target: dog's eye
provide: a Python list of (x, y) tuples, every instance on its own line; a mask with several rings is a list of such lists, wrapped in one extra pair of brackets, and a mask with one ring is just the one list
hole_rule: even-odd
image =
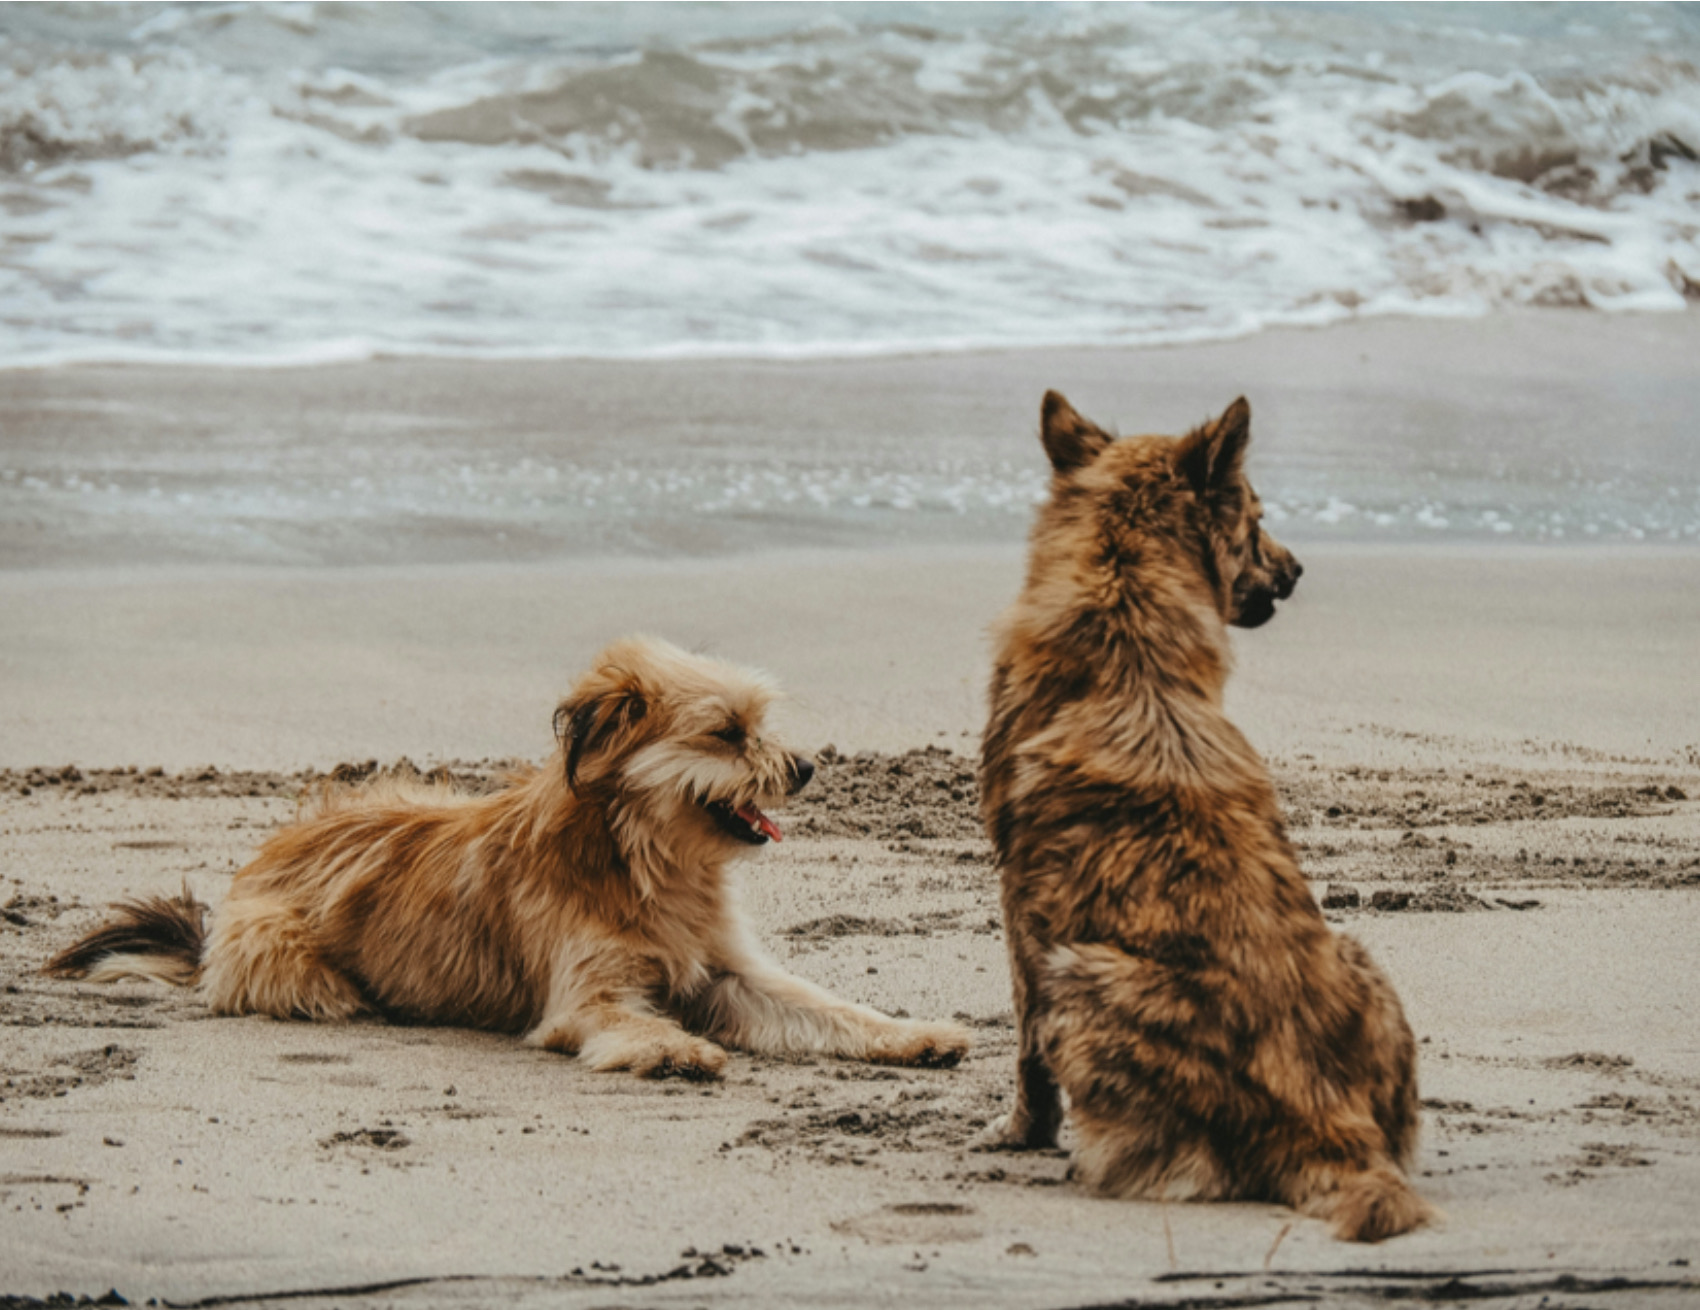
[(714, 731), (711, 735), (729, 745), (740, 746), (746, 741), (746, 733), (742, 726), (734, 723)]

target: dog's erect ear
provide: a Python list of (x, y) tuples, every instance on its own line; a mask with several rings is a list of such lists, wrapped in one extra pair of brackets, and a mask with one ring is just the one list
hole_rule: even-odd
[(1175, 457), (1176, 467), (1200, 495), (1238, 480), (1242, 470), (1244, 454), (1250, 435), (1250, 406), (1243, 396), (1231, 403), (1219, 418), (1198, 428), (1179, 441)]
[(1065, 474), (1085, 465), (1113, 441), (1112, 437), (1077, 413), (1062, 394), (1053, 390), (1044, 395), (1041, 413), (1041, 439), (1054, 470)]
[(615, 739), (626, 729), (641, 721), (647, 713), (648, 707), (640, 692), (634, 689), (623, 689), (561, 702), (555, 713), (553, 723), (554, 731), (565, 755), (565, 776), (569, 789), (576, 789), (580, 763), (587, 754), (592, 754)]

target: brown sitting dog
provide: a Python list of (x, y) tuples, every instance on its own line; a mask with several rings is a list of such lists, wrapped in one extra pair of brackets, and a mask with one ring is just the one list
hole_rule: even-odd
[(107, 980), (132, 974), (201, 987), (215, 1012), (336, 1021), (362, 1014), (521, 1033), (533, 1044), (579, 1056), (594, 1069), (703, 1078), (718, 1076), (726, 1057), (718, 1042), (769, 1055), (816, 1053), (898, 1064), (953, 1065), (969, 1047), (968, 1035), (955, 1025), (895, 1020), (789, 975), (760, 952), (735, 905), (728, 864), (780, 834), (761, 807), (778, 805), (810, 780), (813, 764), (763, 734), (763, 716), (774, 690), (762, 677), (654, 641), (631, 639), (606, 650), (555, 713), (559, 750), (552, 763), (483, 798), (390, 782), (328, 795), (314, 813), (275, 835), (237, 876), (205, 934), (202, 907), (187, 895), (122, 904), (114, 922), (67, 949), (45, 967), (53, 975)]
[(1229, 657), (1226, 626), (1258, 627), (1291, 592), (1302, 570), (1292, 555), (1260, 530), (1261, 507), (1241, 468), (1250, 428), (1245, 400), (1184, 438), (1111, 438), (1051, 392), (1043, 399), (1042, 440), (1054, 470), (1050, 500), (1037, 511), (1025, 588), (1001, 624), (983, 753), (983, 807), (1001, 873), (1020, 1043), (1016, 1103), (985, 1144), (1020, 1150), (1055, 1145), (1066, 1092), (1079, 1138), (1075, 1175), (1103, 1193), (1157, 1199), (1252, 1199), (1284, 1203), (1332, 1222), (1337, 1237), (1374, 1242), (1419, 1225), (1432, 1214), (1405, 1177), (1418, 1123), (1414, 1043), (1393, 990), (1356, 941), (1330, 932), (1297, 866), (1265, 765), (1221, 710)]

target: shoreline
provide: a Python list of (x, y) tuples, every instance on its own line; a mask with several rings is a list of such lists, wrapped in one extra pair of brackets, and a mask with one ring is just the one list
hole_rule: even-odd
[(1480, 320), (1381, 320), (1187, 347), (1037, 351), (821, 362), (531, 363), (386, 361), (293, 371), (87, 367), (0, 375), (0, 569), (56, 569), (127, 564), (295, 566), (511, 564), (619, 557), (734, 560), (778, 550), (995, 545), (1020, 542), (1047, 477), (1033, 431), (1041, 395), (1062, 389), (1082, 412), (1115, 430), (1181, 432), (1243, 393), (1255, 409), (1251, 472), (1279, 533), (1303, 544), (1633, 540), (1700, 544), (1700, 448), (1685, 435), (1700, 404), (1700, 314), (1615, 321), (1554, 312)]
[[(722, 575), (747, 565), (757, 568), (851, 565), (901, 557), (918, 565), (1026, 558), (1025, 532), (1019, 538), (994, 542), (861, 542), (839, 545), (767, 546), (734, 552), (680, 556), (640, 554), (522, 559), (328, 564), (167, 562), (0, 567), (0, 592), (84, 586), (258, 582), (471, 580), (516, 577)], [(1700, 558), (1700, 542), (1572, 539), (1535, 542), (1498, 538), (1385, 540), (1296, 537), (1283, 533), (1279, 540), (1311, 555), (1376, 560), (1413, 559), (1488, 565), (1492, 563), (1686, 561)]]
[(665, 367), (674, 365), (789, 366), (949, 360), (969, 356), (1016, 358), (1047, 355), (1070, 356), (1095, 353), (1117, 355), (1235, 345), (1260, 337), (1349, 331), (1380, 323), (1463, 324), (1542, 318), (1550, 314), (1583, 315), (1611, 322), (1676, 319), (1695, 312), (1692, 300), (1680, 307), (1613, 309), (1589, 305), (1546, 308), (1503, 306), (1426, 313), (1400, 309), (1349, 311), (1321, 320), (1271, 321), (1232, 331), (1106, 343), (1094, 340), (1037, 342), (995, 341), (934, 344), (906, 343), (860, 347), (844, 344), (763, 352), (742, 346), (681, 348), (676, 351), (617, 353), (435, 351), (376, 345), (363, 341), (337, 341), (297, 348), (273, 358), (221, 355), (211, 352), (192, 357), (138, 354), (84, 355), (9, 363), (0, 359), (0, 374), (90, 369), (185, 370), (223, 370), (268, 373), (393, 363), (456, 365), (561, 365)]

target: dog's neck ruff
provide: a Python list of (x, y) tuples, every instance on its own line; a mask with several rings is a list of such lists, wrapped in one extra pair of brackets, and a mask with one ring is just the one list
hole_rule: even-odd
[(1001, 648), (1009, 654), (999, 674), (1007, 681), (1006, 703), (1023, 707), (1024, 726), (1009, 725), (1020, 739), (1044, 740), (1050, 753), (1064, 737), (1093, 743), (1080, 757), (1109, 769), (1115, 778), (1188, 778), (1205, 790), (1249, 780), (1246, 744), (1222, 712), (1222, 698), (1229, 666), (1227, 630), (1201, 575), (1162, 557), (1135, 561), (1100, 558), (1091, 570), (1076, 569), (1065, 554), (1036, 559), (1027, 584), (1007, 618)]
[(1044, 652), (1053, 664), (1077, 669), (1083, 689), (1098, 686), (1111, 695), (1193, 696), (1219, 708), (1231, 660), (1226, 626), (1206, 578), (1178, 563), (1158, 558), (1130, 560), (1106, 554), (1089, 574), (1078, 573), (1066, 556), (1043, 564), (1035, 558), (1033, 573), (1006, 621), (1011, 638)]

